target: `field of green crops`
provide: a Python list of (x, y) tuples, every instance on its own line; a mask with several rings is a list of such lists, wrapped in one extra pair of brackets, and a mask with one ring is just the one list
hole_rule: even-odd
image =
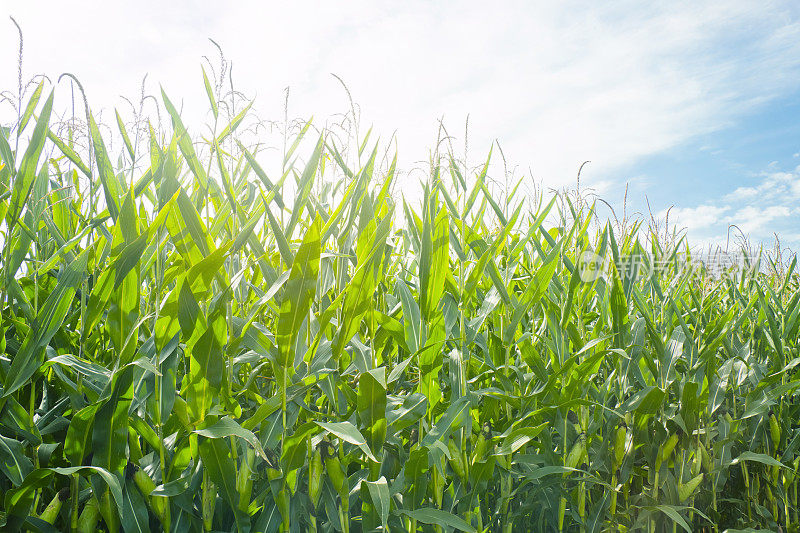
[[(497, 149), (473, 169), (444, 141), (432, 153), (421, 183), (397, 172), (390, 153), (367, 133), (346, 138), (311, 123), (285, 129), (285, 143), (268, 157), (245, 128), (251, 113), (205, 77), (210, 122), (204, 131), (188, 132), (167, 93), (156, 98), (163, 124), (124, 120), (96, 121), (66, 80), (30, 91), (0, 135), (1, 322), (0, 405), (0, 529), (4, 531), (253, 531), (582, 531), (798, 531), (800, 281), (794, 262), (748, 255), (742, 268), (715, 273), (691, 260), (690, 243), (641, 220), (606, 221), (578, 194), (523, 194), (527, 183), (493, 175)], [(54, 110), (72, 106), (74, 115), (66, 122)], [(600, 269), (592, 270), (586, 257), (601, 257)]]

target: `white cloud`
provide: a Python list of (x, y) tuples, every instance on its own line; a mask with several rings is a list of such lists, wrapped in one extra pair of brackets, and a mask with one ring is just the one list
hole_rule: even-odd
[(776, 205), (760, 206), (748, 205), (740, 209), (734, 214), (726, 219), (729, 224), (735, 224), (746, 234), (758, 238), (762, 238), (772, 234), (771, 227), (776, 221), (790, 217), (798, 212), (785, 205)]
[[(674, 224), (680, 229), (686, 229), (693, 242), (721, 244), (727, 241), (730, 228), (735, 228), (735, 235), (743, 234), (753, 244), (772, 242), (777, 233), (785, 244), (797, 251), (800, 246), (800, 234), (795, 233), (800, 221), (800, 166), (790, 172), (771, 169), (754, 177), (758, 181), (751, 186), (741, 187), (717, 200), (695, 207), (678, 207), (670, 211), (670, 224)], [(663, 219), (666, 215), (666, 209), (658, 214)]]
[(798, 171), (800, 171), (800, 166), (793, 172), (765, 172), (759, 175), (761, 182), (755, 186), (751, 186), (739, 187), (725, 197), (728, 201), (759, 199), (763, 200), (768, 199), (791, 197), (800, 196), (800, 179), (798, 179)]
[(693, 208), (689, 207), (675, 208), (658, 213), (660, 218), (666, 218), (668, 214), (670, 225), (675, 224), (681, 228), (685, 228), (691, 232), (704, 232), (713, 227), (723, 222), (726, 213), (732, 209), (728, 206), (701, 205)]

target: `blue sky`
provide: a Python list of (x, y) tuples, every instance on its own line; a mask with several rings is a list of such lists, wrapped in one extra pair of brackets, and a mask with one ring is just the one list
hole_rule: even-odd
[[(555, 3), (499, 2), (488, 8), (486, 2), (312, 2), (292, 4), (244, 1), (220, 7), (220, 3), (179, 1), (167, 3), (144, 0), (136, 3), (72, 2), (3, 3), (0, 8), (0, 90), (14, 87), (17, 37), (6, 15), (14, 15), (25, 31), (25, 74), (47, 73), (53, 79), (66, 70), (81, 78), (93, 109), (127, 108), (120, 96), (136, 97), (143, 75), (148, 74), (147, 92), (158, 94), (158, 83), (180, 100), (190, 128), (208, 118), (200, 74), (201, 58), (216, 54), (207, 37), (219, 42), (233, 67), (236, 87), (255, 100), (259, 115), (279, 120), (283, 115), (283, 90), (290, 86), (290, 114), (324, 121), (349, 107), (345, 93), (330, 73), (343, 77), (358, 104), (364, 129), (371, 124), (384, 140), (396, 133), (401, 165), (408, 170), (427, 156), (442, 116), (458, 146), (463, 146), (464, 120), (469, 113), (469, 163), (476, 166), (496, 139), (518, 175), (529, 174), (546, 188), (573, 187), (580, 162), (591, 159), (582, 176), (582, 185), (621, 210), (625, 184), (629, 184), (628, 212), (646, 212), (645, 194), (655, 215), (664, 216), (671, 206), (670, 221), (686, 228), (694, 243), (724, 242), (730, 224), (736, 224), (753, 242), (771, 242), (778, 231), (784, 244), (800, 249), (800, 106), (800, 5), (790, 1), (559, 2)], [(55, 94), (65, 102), (67, 90), (62, 84)]]
[[(706, 134), (699, 135), (668, 149), (639, 159), (619, 172), (630, 177), (629, 181), (615, 183), (607, 192), (616, 208), (622, 201), (625, 183), (630, 183), (629, 195), (630, 209), (647, 214), (646, 195), (654, 212), (663, 218), (671, 206), (671, 220), (686, 228), (695, 241), (720, 243), (727, 242), (729, 224), (734, 224), (755, 243), (774, 246), (774, 233), (778, 234), (782, 246), (797, 251), (800, 243), (800, 120), (800, 91), (796, 91), (763, 104), (740, 117), (735, 123)], [(733, 228), (730, 233), (732, 243), (739, 233)]]

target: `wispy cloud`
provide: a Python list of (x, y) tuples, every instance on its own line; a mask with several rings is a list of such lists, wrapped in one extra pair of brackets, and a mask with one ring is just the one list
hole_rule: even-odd
[[(397, 129), (402, 163), (425, 158), (436, 130), (436, 119), (444, 115), (454, 135), (462, 136), (464, 118), (469, 114), (471, 158), (476, 163), (493, 139), (501, 140), (508, 159), (552, 187), (571, 183), (582, 160), (593, 160), (584, 175), (587, 186), (607, 187), (610, 182), (628, 179), (619, 172), (648, 154), (658, 153), (694, 137), (729, 125), (744, 113), (795, 88), (800, 80), (800, 23), (793, 2), (671, 2), (667, 3), (613, 2), (508, 3), (490, 9), (478, 1), (444, 5), (419, 1), (385, 4), (367, 2), (282, 4), (246, 1), (225, 5), (190, 2), (159, 3), (151, 0), (130, 5), (102, 2), (5, 4), (0, 13), (15, 14), (26, 32), (26, 59), (29, 73), (44, 71), (54, 76), (66, 69), (80, 76), (96, 106), (120, 105), (119, 94), (133, 94), (143, 74), (184, 98), (185, 113), (202, 118), (206, 106), (198, 66), (202, 54), (215, 54), (205, 37), (217, 39), (234, 65), (234, 81), (246, 94), (258, 94), (257, 106), (266, 117), (282, 117), (283, 88), (291, 85), (290, 113), (323, 117), (347, 108), (345, 95), (330, 73), (335, 72), (346, 81), (364, 116), (385, 139)], [(15, 37), (12, 31), (1, 32), (0, 72), (13, 72)]]
[[(522, 2), (487, 12), (482, 2), (462, 3), (458, 9), (444, 9), (416, 1), (390, 10), (360, 4), (325, 11), (323, 29), (312, 16), (309, 30), (299, 39), (295, 28), (303, 25), (305, 12), (286, 13), (289, 23), (277, 28), (279, 17), (270, 17), (268, 8), (258, 16), (245, 17), (246, 6), (221, 24), (236, 24), (246, 35), (255, 35), (265, 20), (270, 20), (260, 49), (290, 51), (310, 60), (287, 65), (290, 80), (300, 80), (295, 92), (302, 108), (326, 105), (329, 110), (341, 105), (341, 94), (327, 73), (334, 70), (347, 81), (368, 120), (375, 121), (380, 132), (399, 128), (401, 146), (415, 157), (424, 157), (435, 127), (434, 118), (444, 115), (458, 135), (464, 117), (470, 112), (472, 147), (484, 147), (499, 137), (510, 159), (553, 186), (571, 182), (582, 160), (592, 159), (586, 179), (607, 180), (618, 170), (646, 155), (656, 153), (703, 133), (726, 126), (748, 110), (795, 87), (800, 77), (800, 26), (783, 5), (776, 4), (679, 2), (656, 7), (630, 2), (601, 7), (587, 3), (561, 3), (556, 6), (535, 6)], [(254, 76), (265, 69), (253, 64)]]
[[(800, 166), (791, 171), (784, 171), (772, 169), (753, 177), (754, 184), (740, 188), (720, 198), (695, 207), (680, 207), (669, 210), (670, 223), (687, 230), (694, 243), (725, 244), (731, 232), (734, 237), (745, 236), (752, 244), (771, 243), (777, 233), (783, 244), (798, 252), (800, 248), (800, 235), (796, 232), (800, 224)], [(658, 214), (663, 218), (667, 216), (667, 209)]]
[(724, 200), (733, 202), (740, 201), (760, 202), (780, 200), (785, 201), (787, 200), (792, 201), (800, 199), (800, 180), (798, 177), (798, 167), (795, 171), (789, 172), (776, 171), (772, 172), (765, 172), (760, 175), (761, 181), (751, 186), (745, 186), (737, 188), (731, 193), (725, 196)]

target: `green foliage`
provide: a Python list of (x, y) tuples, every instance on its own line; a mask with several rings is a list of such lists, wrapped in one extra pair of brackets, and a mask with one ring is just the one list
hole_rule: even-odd
[[(389, 192), (402, 178), (359, 138), (352, 153), (327, 129), (307, 147), (307, 123), (288, 142), (275, 170), (239, 135), (251, 109), (223, 101), (203, 71), (214, 124), (207, 139), (195, 143), (166, 93), (161, 96), (173, 133), (128, 126), (115, 115), (122, 142), (119, 155), (90, 114), (84, 147), (50, 123), (53, 93), (40, 104), (41, 83), (14, 128), (0, 128), (2, 240), (0, 399), (0, 526), (3, 530), (74, 531), (543, 531), (797, 529), (800, 446), (798, 388), (800, 289), (795, 260), (785, 270), (775, 264), (714, 276), (706, 268), (681, 269), (690, 254), (687, 244), (636, 224), (622, 228), (602, 223), (583, 199), (492, 195), (489, 158), (474, 172), (450, 156), (433, 156), (420, 207), (405, 199), (399, 208)], [(601, 276), (582, 279), (586, 253), (614, 260)], [(634, 256), (646, 269), (637, 276), (619, 265)]]

